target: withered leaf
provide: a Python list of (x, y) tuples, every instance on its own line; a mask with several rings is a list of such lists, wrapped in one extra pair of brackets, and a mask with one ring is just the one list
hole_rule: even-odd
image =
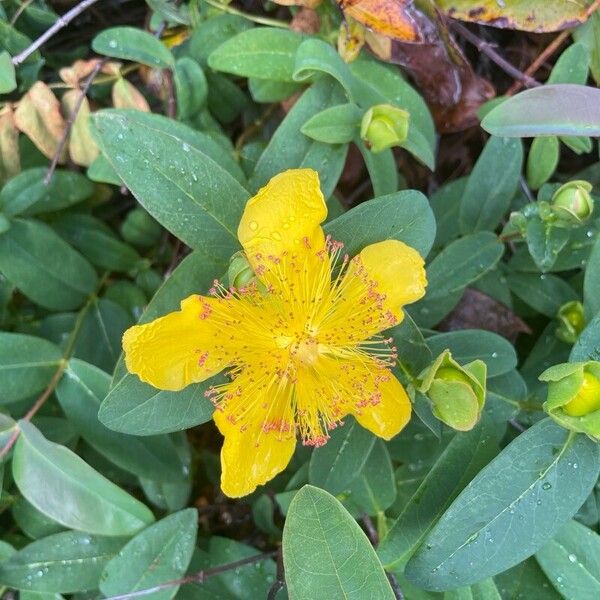
[[(69, 154), (73, 163), (83, 166), (89, 166), (98, 156), (99, 150), (93, 138), (91, 133), (89, 117), (90, 113), (89, 102), (87, 98), (83, 98), (70, 132), (69, 143)], [(82, 92), (78, 90), (69, 90), (62, 96), (62, 104), (64, 115), (70, 118)]]
[[(44, 155), (49, 158), (53, 157), (64, 134), (66, 125), (60, 110), (60, 103), (52, 91), (45, 83), (38, 81), (33, 85), (25, 96), (21, 99), (15, 112), (15, 121), (18, 129), (27, 135)], [(58, 162), (63, 163), (66, 158), (66, 148)]]
[(142, 93), (132, 84), (127, 80), (123, 78), (119, 78), (112, 87), (112, 100), (115, 108), (130, 108), (139, 110), (145, 112), (150, 112), (150, 108), (148, 103)]
[(460, 20), (503, 28), (527, 31), (539, 33), (555, 31), (573, 27), (587, 20), (587, 9), (593, 4), (594, 0), (506, 0), (502, 2), (495, 0), (436, 0), (438, 6), (449, 16)]
[(416, 11), (413, 0), (337, 0), (338, 4), (346, 16), (354, 19), (365, 26), (382, 35), (398, 40), (409, 42), (422, 42), (422, 35), (416, 17)]
[(497, 333), (514, 343), (519, 333), (531, 333), (530, 329), (524, 321), (503, 304), (477, 289), (467, 288), (460, 302), (454, 309), (436, 328), (442, 331), (452, 331), (466, 329), (481, 329)]
[(10, 104), (6, 104), (0, 112), (0, 183), (4, 182), (20, 172), (20, 157), (18, 141), (19, 132), (16, 126), (14, 118), (14, 113)]

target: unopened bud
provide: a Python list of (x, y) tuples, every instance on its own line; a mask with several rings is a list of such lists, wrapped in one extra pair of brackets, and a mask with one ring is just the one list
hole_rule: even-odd
[(556, 330), (556, 336), (562, 341), (569, 344), (574, 344), (585, 326), (585, 315), (582, 303), (578, 301), (571, 301), (561, 306), (557, 314), (558, 326)]
[(453, 359), (449, 350), (445, 350), (434, 362), (431, 366), (421, 374), (421, 384), (418, 390), (427, 395), (431, 401), (433, 414), (440, 420), (454, 429), (461, 431), (467, 431), (473, 428), (479, 420), (485, 400), (486, 364), (480, 360), (476, 360), (466, 365), (462, 366)]
[(372, 152), (377, 153), (391, 147), (401, 145), (407, 138), (409, 129), (410, 115), (407, 111), (392, 105), (384, 104), (373, 106), (364, 114), (362, 119), (360, 135)]
[(551, 202), (553, 213), (558, 217), (559, 221), (569, 225), (578, 225), (588, 220), (591, 216), (593, 212), (594, 204), (591, 194), (592, 186), (589, 182), (581, 180), (565, 183), (553, 195)]
[(542, 373), (538, 379), (548, 382), (548, 393), (547, 400), (544, 404), (544, 410), (556, 421), (564, 427), (573, 431), (582, 432), (600, 441), (600, 361), (588, 361), (579, 363), (566, 363), (553, 366)]
[(227, 273), (229, 286), (238, 289), (244, 289), (250, 282), (254, 280), (256, 276), (251, 266), (243, 252), (237, 252), (231, 257)]

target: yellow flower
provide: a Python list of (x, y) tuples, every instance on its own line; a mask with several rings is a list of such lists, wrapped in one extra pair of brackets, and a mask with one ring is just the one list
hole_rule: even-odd
[(127, 369), (144, 381), (163, 390), (179, 390), (190, 384), (200, 382), (228, 367), (231, 380), (206, 391), (215, 405), (214, 421), (225, 438), (221, 454), (223, 492), (232, 497), (244, 496), (285, 469), (295, 449), (297, 435), (306, 445), (319, 446), (327, 441), (329, 432), (347, 415), (353, 415), (361, 425), (386, 440), (397, 434), (410, 419), (411, 405), (404, 388), (390, 371), (397, 357), (389, 339), (377, 334), (403, 320), (402, 306), (423, 297), (426, 283), (423, 261), (417, 251), (394, 239), (368, 246), (351, 260), (343, 254), (342, 245), (325, 237), (320, 225), (328, 214), (316, 171), (301, 169), (278, 174), (247, 203), (237, 234), (258, 279), (241, 289), (224, 289), (217, 281), (209, 296), (194, 295), (182, 301), (181, 310), (126, 331), (123, 340)]

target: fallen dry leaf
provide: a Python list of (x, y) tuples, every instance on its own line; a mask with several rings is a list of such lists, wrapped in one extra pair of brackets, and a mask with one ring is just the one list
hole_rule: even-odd
[[(88, 99), (84, 98), (78, 111), (70, 132), (68, 151), (72, 161), (77, 165), (88, 166), (97, 158), (99, 151), (91, 133), (89, 117), (90, 115), (90, 108)], [(73, 110), (79, 100), (81, 93), (79, 90), (69, 90), (63, 96), (61, 100), (63, 111), (66, 117), (70, 118)]]
[(413, 0), (336, 0), (345, 15), (352, 18), (377, 33), (401, 41), (417, 43), (423, 41), (418, 21), (419, 12), (415, 9)]
[[(60, 103), (51, 90), (45, 83), (38, 81), (32, 86), (28, 92), (21, 100), (15, 113), (15, 121), (18, 129), (27, 135), (44, 155), (49, 158), (53, 157), (64, 134), (66, 125), (60, 110)], [(66, 148), (58, 162), (63, 163), (66, 158)]]
[(539, 33), (555, 31), (574, 27), (588, 19), (587, 9), (593, 4), (594, 0), (436, 0), (437, 5), (449, 16), (456, 19), (502, 28), (521, 30)]
[(318, 32), (320, 28), (320, 19), (318, 13), (310, 8), (304, 7), (295, 14), (290, 24), (290, 29), (303, 33), (314, 34)]
[(16, 126), (14, 117), (14, 113), (10, 104), (6, 104), (0, 112), (0, 183), (4, 182), (20, 172), (20, 157), (18, 140), (19, 132)]
[(497, 333), (514, 343), (519, 333), (531, 333), (530, 329), (524, 321), (503, 304), (491, 297), (476, 289), (467, 288), (461, 300), (455, 308), (437, 327), (440, 331), (451, 331), (467, 329), (481, 329)]

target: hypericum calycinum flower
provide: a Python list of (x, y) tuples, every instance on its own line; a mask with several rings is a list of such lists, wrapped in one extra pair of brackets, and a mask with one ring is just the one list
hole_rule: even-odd
[(552, 418), (566, 428), (571, 430), (585, 433), (596, 439), (600, 440), (600, 361), (588, 361), (587, 362), (559, 364), (549, 368), (540, 375), (539, 379), (548, 382), (548, 398), (544, 404), (544, 408)]
[(225, 438), (221, 454), (223, 492), (232, 498), (248, 494), (286, 468), (295, 448), (297, 434), (306, 445), (320, 446), (328, 440), (328, 433), (347, 415), (353, 415), (361, 425), (386, 440), (397, 434), (409, 420), (412, 406), (403, 387), (390, 371), (397, 357), (389, 339), (377, 334), (403, 320), (402, 306), (423, 297), (426, 283), (423, 261), (417, 251), (394, 239), (367, 246), (353, 260), (343, 255), (342, 245), (325, 237), (320, 225), (328, 214), (316, 172), (304, 168), (278, 174), (248, 202), (238, 229), (238, 237), (261, 285), (251, 284), (242, 289), (226, 289), (216, 282), (210, 296), (193, 295), (184, 300), (179, 311), (126, 331), (123, 341), (127, 369), (155, 387), (175, 391), (229, 369), (231, 381), (210, 388), (207, 393), (215, 405), (214, 421)]

